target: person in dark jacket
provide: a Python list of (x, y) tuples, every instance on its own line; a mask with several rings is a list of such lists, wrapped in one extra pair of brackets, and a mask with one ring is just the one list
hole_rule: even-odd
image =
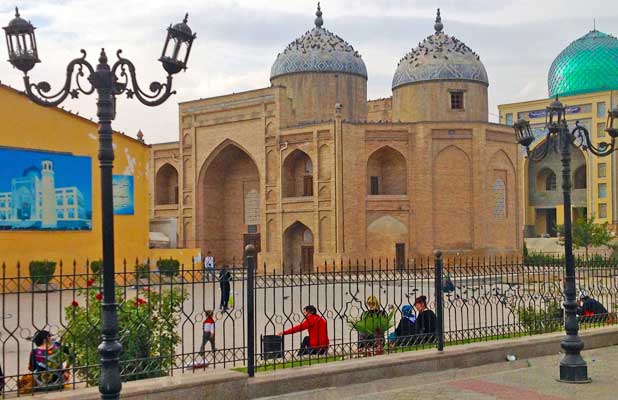
[(579, 306), (577, 310), (577, 314), (581, 317), (581, 322), (603, 322), (607, 320), (608, 316), (608, 312), (606, 308), (597, 300), (590, 297), (586, 295), (581, 295), (578, 304)]
[(326, 354), (329, 346), (329, 341), (327, 329), (327, 321), (322, 317), (317, 314), (317, 309), (312, 305), (308, 305), (302, 310), (305, 317), (304, 321), (299, 324), (276, 334), (282, 336), (308, 330), (309, 335), (304, 337), (301, 344), (301, 347), (298, 353), (299, 356), (308, 355), (322, 355)]
[(403, 346), (413, 344), (416, 327), (415, 328), (416, 318), (412, 306), (408, 304), (401, 307), (402, 316), (396, 329), (389, 336), (389, 343), (393, 346)]
[(417, 343), (426, 343), (433, 342), (437, 339), (435, 335), (436, 329), (436, 316), (434, 312), (427, 307), (427, 297), (423, 295), (416, 298), (415, 301), (414, 306), (417, 312), (415, 327), (415, 334), (418, 335)]
[(227, 265), (223, 265), (219, 273), (219, 279), (221, 294), (220, 311), (227, 311), (230, 295), (230, 284), (232, 277), (230, 272), (227, 267)]

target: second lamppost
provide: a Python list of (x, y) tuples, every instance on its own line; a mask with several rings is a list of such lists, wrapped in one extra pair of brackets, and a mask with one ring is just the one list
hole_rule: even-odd
[(113, 200), (112, 172), (114, 156), (111, 123), (116, 117), (116, 96), (124, 93), (129, 98), (136, 98), (142, 103), (148, 106), (157, 106), (166, 101), (174, 92), (171, 88), (173, 75), (185, 69), (195, 36), (187, 24), (187, 14), (182, 22), (169, 26), (162, 54), (159, 60), (168, 74), (165, 83), (151, 82), (148, 92), (143, 91), (138, 84), (133, 63), (121, 55), (121, 50), (117, 51), (117, 61), (110, 67), (105, 50), (101, 50), (96, 68), (86, 60), (86, 52), (81, 49), (82, 57), (72, 60), (67, 66), (65, 83), (58, 92), (50, 94), (51, 88), (48, 82), (31, 83), (28, 73), (39, 61), (37, 46), (34, 32), (36, 28), (29, 22), (22, 18), (16, 8), (15, 18), (4, 28), (8, 50), (9, 62), (24, 73), (25, 92), (32, 101), (43, 106), (56, 106), (63, 102), (67, 97), (76, 98), (81, 94), (89, 95), (97, 92), (97, 113), (99, 125), (99, 155), (101, 178), (102, 250), (103, 260), (103, 300), (101, 304), (102, 342), (99, 348), (101, 367), (99, 389), (102, 399), (118, 399), (121, 391), (121, 381), (119, 360), (122, 347), (120, 343), (115, 288)]
[(587, 364), (580, 354), (585, 345), (578, 334), (578, 330), (575, 271), (575, 262), (573, 254), (571, 206), (571, 169), (570, 164), (572, 147), (579, 148), (600, 157), (609, 156), (615, 149), (615, 140), (618, 135), (618, 106), (608, 113), (607, 132), (611, 138), (611, 142), (601, 142), (596, 146), (592, 143), (588, 130), (577, 122), (571, 131), (566, 120), (566, 108), (557, 98), (546, 108), (546, 127), (548, 131), (544, 142), (531, 151), (530, 146), (536, 139), (528, 121), (521, 119), (516, 122), (514, 126), (518, 141), (526, 150), (527, 155), (531, 161), (541, 161), (553, 147), (552, 142), (558, 139), (562, 168), (562, 179), (564, 218), (565, 269), (564, 290), (565, 327), (566, 337), (560, 342), (565, 354), (560, 363), (560, 369), (559, 380), (568, 383), (585, 383), (590, 381), (587, 371)]

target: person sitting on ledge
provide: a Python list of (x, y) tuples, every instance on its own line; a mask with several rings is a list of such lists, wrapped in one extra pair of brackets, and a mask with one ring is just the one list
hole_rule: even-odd
[(581, 317), (581, 322), (604, 322), (609, 318), (608, 312), (601, 302), (586, 295), (582, 294), (578, 300), (578, 304), (577, 315)]
[(414, 338), (416, 327), (415, 328), (416, 321), (416, 317), (413, 311), (413, 307), (408, 304), (401, 308), (402, 317), (395, 331), (389, 334), (389, 343), (393, 346), (405, 346), (414, 344)]
[(302, 341), (298, 356), (309, 355), (323, 355), (327, 353), (329, 345), (329, 341), (327, 329), (327, 321), (322, 317), (317, 314), (317, 309), (312, 305), (308, 305), (302, 310), (305, 317), (304, 322), (276, 334), (279, 336), (287, 335), (307, 330), (309, 335), (304, 337)]
[(415, 299), (414, 306), (417, 312), (417, 317), (415, 325), (415, 334), (419, 336), (416, 342), (419, 343), (428, 343), (435, 342), (436, 338), (435, 334), (436, 332), (436, 316), (434, 312), (427, 307), (427, 296), (421, 295)]

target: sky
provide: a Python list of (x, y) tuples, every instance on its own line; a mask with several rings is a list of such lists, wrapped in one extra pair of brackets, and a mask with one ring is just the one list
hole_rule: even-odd
[[(122, 48), (124, 57), (134, 62), (140, 84), (146, 90), (153, 80), (165, 81), (165, 73), (158, 61), (169, 24), (179, 22), (188, 11), (190, 26), (197, 35), (186, 71), (175, 75), (173, 86), (177, 93), (156, 109), (142, 105), (135, 99), (119, 98), (114, 129), (134, 137), (141, 128), (148, 144), (178, 140), (178, 102), (221, 95), (269, 86), (270, 68), (276, 57), (288, 44), (314, 26), (316, 2), (311, 0), (189, 0), (181, 2), (165, 0), (0, 0), (0, 25), (5, 27), (14, 16), (14, 6), (18, 6), (22, 17), (28, 19), (37, 27), (36, 34), (41, 62), (30, 73), (32, 81), (48, 80), (54, 89), (64, 85), (66, 65), (85, 48), (91, 63), (96, 64), (101, 47), (105, 47), (111, 62), (115, 61), (115, 51)], [(618, 1), (607, 0), (322, 0), (324, 26), (349, 42), (362, 56), (368, 70), (368, 98), (390, 97), (392, 76), (399, 60), (428, 35), (432, 34), (436, 8), (440, 7), (445, 33), (457, 37), (479, 54), (489, 76), (489, 119), (497, 122), (499, 104), (547, 97), (547, 72), (554, 58), (572, 41), (592, 30), (594, 21), (598, 30), (618, 36)], [(95, 96), (85, 96), (76, 100), (67, 100), (62, 106), (85, 117), (96, 117)], [(22, 90), (22, 74), (7, 62), (0, 62), (0, 82)], [(2, 43), (0, 54), (6, 60), (6, 51)]]

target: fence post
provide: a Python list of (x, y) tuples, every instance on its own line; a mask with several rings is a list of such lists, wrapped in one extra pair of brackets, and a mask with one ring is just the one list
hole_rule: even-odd
[(442, 293), (443, 285), (442, 279), (443, 273), (443, 266), (442, 253), (439, 249), (434, 252), (434, 263), (435, 275), (434, 279), (435, 285), (436, 320), (436, 325), (437, 347), (438, 351), (443, 351), (444, 347), (444, 326), (443, 291)]
[(249, 377), (254, 377), (255, 373), (255, 282), (256, 250), (253, 245), (250, 244), (245, 247), (245, 257), (247, 272), (246, 302), (247, 312), (247, 372)]

